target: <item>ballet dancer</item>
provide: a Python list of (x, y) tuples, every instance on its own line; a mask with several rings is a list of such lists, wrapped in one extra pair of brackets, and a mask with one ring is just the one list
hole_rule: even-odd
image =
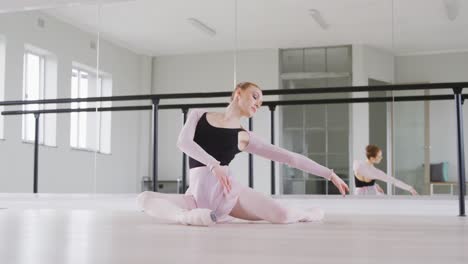
[(382, 171), (374, 167), (374, 164), (379, 164), (383, 158), (381, 149), (377, 146), (371, 144), (366, 147), (366, 154), (367, 160), (363, 161), (357, 160), (353, 162), (353, 169), (355, 176), (355, 189), (354, 194), (359, 195), (381, 195), (385, 194), (381, 187), (374, 181), (379, 180), (386, 182), (391, 183), (400, 188), (409, 191), (413, 196), (418, 194), (414, 188), (395, 178), (388, 175)]
[(188, 118), (179, 135), (177, 143), (178, 148), (189, 156), (189, 171), (190, 185), (185, 194), (165, 194), (154, 192), (142, 192), (137, 198), (137, 203), (147, 214), (156, 218), (186, 225), (209, 226), (218, 223), (229, 221), (235, 218), (253, 221), (262, 220), (277, 224), (282, 224), (313, 221), (320, 221), (324, 215), (322, 209), (302, 210), (285, 207), (270, 197), (240, 184), (234, 176), (234, 172), (229, 168), (229, 164), (236, 154), (242, 151), (270, 159), (324, 178), (332, 182), (344, 197), (349, 190), (347, 184), (330, 169), (322, 166), (306, 157), (271, 144), (263, 140), (256, 134), (241, 127), (240, 121), (242, 117), (250, 118), (257, 112), (262, 102), (262, 91), (256, 84), (249, 82), (238, 83), (232, 94), (230, 103), (223, 112), (209, 112), (199, 109), (194, 109), (190, 111)]

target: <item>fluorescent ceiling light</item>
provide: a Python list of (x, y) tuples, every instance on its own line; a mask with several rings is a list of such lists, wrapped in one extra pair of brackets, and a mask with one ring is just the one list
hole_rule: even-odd
[(329, 26), (324, 19), (320, 12), (316, 9), (309, 9), (309, 13), (310, 15), (322, 29), (327, 30)]
[(216, 31), (212, 28), (208, 26), (199, 20), (195, 18), (188, 18), (187, 20), (195, 27), (201, 31), (211, 36), (215, 36), (216, 35)]

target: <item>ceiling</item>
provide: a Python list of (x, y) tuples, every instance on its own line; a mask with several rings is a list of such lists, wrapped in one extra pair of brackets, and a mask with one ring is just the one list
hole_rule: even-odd
[[(41, 7), (47, 8), (45, 12), (62, 20), (90, 32), (100, 32), (101, 37), (140, 53), (155, 56), (177, 54), (198, 53), (239, 49), (280, 48), (327, 46), (350, 44), (367, 44), (399, 54), (414, 54), (468, 50), (468, 0), (279, 0), (133, 0), (107, 0), (101, 0), (100, 9), (97, 4), (98, 0), (79, 1), (63, 0), (48, 1), (34, 0), (15, 0), (8, 6), (0, 5), (0, 11), (20, 10), (26, 6)], [(217, 31), (215, 36), (210, 36), (200, 31), (186, 21), (193, 16)], [(322, 29), (309, 14), (309, 9), (317, 9), (330, 27)], [(457, 17), (451, 21), (447, 14), (446, 4), (450, 4), (451, 10)]]
[(55, 8), (71, 6), (82, 5), (95, 4), (99, 3), (106, 4), (112, 2), (118, 2), (133, 1), (131, 0), (4, 0), (0, 2), (0, 13), (13, 12), (32, 10), (48, 9)]

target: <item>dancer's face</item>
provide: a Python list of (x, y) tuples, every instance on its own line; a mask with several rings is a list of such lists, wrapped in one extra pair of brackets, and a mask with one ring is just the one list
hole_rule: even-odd
[(240, 89), (236, 92), (236, 96), (235, 100), (237, 100), (237, 103), (241, 111), (242, 115), (249, 118), (253, 116), (258, 110), (262, 103), (263, 98), (262, 91), (258, 88), (254, 86), (249, 86), (248, 88), (244, 90)]
[(382, 152), (383, 151), (379, 151), (375, 157), (371, 157), (370, 160), (373, 164), (379, 164), (381, 161), (383, 157)]

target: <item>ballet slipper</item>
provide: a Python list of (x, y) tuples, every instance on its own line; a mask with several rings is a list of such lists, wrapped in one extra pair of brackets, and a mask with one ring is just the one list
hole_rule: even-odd
[(183, 209), (166, 200), (157, 198), (150, 198), (146, 195), (142, 194), (137, 197), (137, 201), (138, 205), (142, 208), (146, 214), (157, 219), (167, 220), (178, 223), (186, 225), (201, 226), (210, 226), (216, 224), (216, 218), (215, 213), (208, 209), (198, 208), (190, 210)]
[(184, 211), (178, 213), (177, 218), (177, 222), (185, 225), (202, 226), (211, 226), (215, 224), (216, 224), (216, 217), (213, 211), (203, 208), (195, 208), (197, 209), (187, 210), (182, 210)]
[(325, 214), (323, 210), (320, 208), (311, 208), (313, 209), (309, 209), (305, 210), (304, 217), (298, 221), (302, 222), (317, 222), (323, 220)]

